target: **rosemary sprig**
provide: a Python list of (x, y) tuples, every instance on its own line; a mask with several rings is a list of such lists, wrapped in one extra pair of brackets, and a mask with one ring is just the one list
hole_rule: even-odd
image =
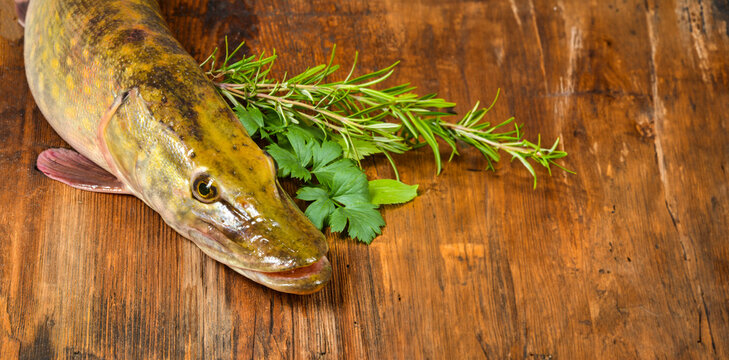
[[(391, 154), (399, 154), (426, 145), (432, 149), (437, 173), (441, 173), (442, 161), (439, 149), (439, 139), (451, 149), (450, 159), (459, 154), (459, 144), (469, 145), (479, 150), (487, 160), (486, 168), (493, 170), (501, 151), (520, 161), (532, 175), (536, 188), (537, 176), (532, 163), (543, 165), (551, 174), (551, 165), (565, 169), (554, 161), (568, 155), (558, 148), (559, 138), (548, 148), (542, 148), (540, 136), (536, 144), (525, 140), (521, 127), (512, 118), (493, 126), (484, 119), (498, 98), (498, 93), (489, 107), (481, 108), (479, 102), (458, 121), (448, 122), (443, 119), (454, 115), (450, 111), (456, 105), (432, 94), (421, 96), (414, 94), (415, 86), (404, 84), (379, 90), (374, 89), (392, 75), (397, 64), (355, 77), (357, 55), (345, 79), (340, 81), (328, 81), (329, 77), (340, 68), (334, 64), (334, 49), (328, 63), (316, 66), (290, 78), (276, 80), (269, 77), (277, 54), (244, 57), (238, 61), (231, 61), (243, 44), (229, 53), (226, 40), (226, 51), (222, 64), (216, 66), (216, 50), (201, 66), (209, 65), (208, 75), (227, 99), (251, 136), (267, 143), (266, 148), (279, 165), (279, 176), (299, 179), (303, 183), (296, 197), (309, 203), (305, 213), (320, 229), (328, 225), (332, 231), (339, 232), (346, 228), (350, 236), (369, 244), (385, 223), (377, 209), (379, 205), (409, 202), (416, 196), (417, 187), (401, 183), (396, 165)], [(397, 180), (386, 179), (369, 181), (360, 166), (361, 159), (374, 154), (383, 154), (390, 162)]]
[(530, 160), (550, 170), (552, 164), (564, 170), (555, 160), (567, 156), (566, 152), (557, 149), (559, 138), (548, 148), (542, 148), (540, 140), (535, 144), (523, 138), (521, 127), (511, 118), (495, 126), (483, 119), (498, 99), (498, 92), (490, 107), (480, 108), (479, 102), (461, 120), (454, 123), (443, 120), (453, 114), (443, 110), (452, 108), (457, 104), (438, 98), (433, 94), (419, 96), (413, 93), (415, 86), (404, 84), (380, 90), (372, 88), (392, 76), (397, 63), (378, 71), (354, 77), (357, 56), (347, 76), (343, 81), (326, 82), (327, 78), (338, 70), (339, 66), (333, 64), (335, 53), (333, 49), (329, 62), (309, 69), (291, 78), (278, 81), (268, 77), (277, 55), (248, 56), (236, 62), (229, 63), (240, 47), (231, 53), (227, 52), (223, 64), (216, 69), (213, 54), (207, 61), (212, 62), (208, 74), (216, 83), (225, 97), (235, 106), (242, 106), (241, 102), (255, 106), (264, 111), (276, 112), (283, 124), (311, 124), (320, 128), (343, 147), (345, 157), (358, 161), (368, 155), (383, 153), (389, 160), (399, 180), (399, 174), (390, 153), (400, 153), (426, 145), (432, 147), (437, 173), (441, 172), (442, 164), (437, 138), (450, 147), (452, 157), (458, 154), (458, 140), (479, 150), (487, 160), (486, 168), (494, 170), (493, 163), (500, 161), (499, 150), (520, 161), (532, 175), (536, 186), (537, 176)]

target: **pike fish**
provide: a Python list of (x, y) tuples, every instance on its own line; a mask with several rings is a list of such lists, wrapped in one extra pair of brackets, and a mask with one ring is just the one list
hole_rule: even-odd
[(73, 149), (48, 149), (39, 155), (36, 167), (49, 177), (79, 189), (136, 196), (157, 212), (169, 226), (193, 242), (209, 256), (256, 282), (281, 292), (307, 294), (320, 290), (331, 278), (331, 266), (326, 256), (328, 245), (324, 236), (303, 214), (278, 184), (274, 161), (253, 142), (244, 128), (195, 61), (172, 35), (162, 17), (157, 0), (16, 0), (20, 20), (25, 26), (24, 58), (29, 86), (39, 108), (49, 123)]

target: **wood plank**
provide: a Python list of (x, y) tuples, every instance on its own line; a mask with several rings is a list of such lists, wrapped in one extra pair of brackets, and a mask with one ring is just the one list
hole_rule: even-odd
[[(426, 149), (396, 158), (404, 181), (421, 184), (421, 196), (410, 204), (384, 209), (388, 226), (370, 247), (329, 234), (334, 280), (322, 292), (304, 297), (280, 294), (257, 285), (212, 260), (164, 224), (160, 217), (135, 198), (82, 192), (46, 179), (34, 167), (35, 157), (45, 148), (65, 145), (42, 118), (25, 84), (21, 30), (15, 23), (11, 0), (0, 2), (0, 164), (4, 174), (0, 194), (0, 358), (399, 358), (507, 358), (530, 359), (575, 358), (729, 358), (729, 134), (729, 5), (726, 0), (554, 1), (513, 0), (500, 2), (405, 0), (285, 0), (255, 1), (165, 0), (160, 3), (176, 37), (200, 61), (227, 36), (232, 44), (245, 39), (247, 53), (278, 50), (278, 72), (301, 70), (325, 61), (336, 43), (339, 63), (349, 64), (359, 50), (361, 71), (372, 70), (403, 60), (392, 82), (412, 82), (422, 93), (435, 92), (458, 103), (462, 114), (477, 100), (490, 101), (501, 87), (500, 101), (488, 116), (494, 123), (516, 115), (530, 138), (563, 139), (562, 147), (571, 154), (565, 163), (578, 174), (540, 172), (539, 188), (532, 190), (529, 175), (519, 164), (500, 163), (496, 172), (483, 171), (485, 163), (475, 151), (465, 151), (437, 177)], [(366, 164), (370, 176), (392, 176), (387, 160), (375, 159)]]

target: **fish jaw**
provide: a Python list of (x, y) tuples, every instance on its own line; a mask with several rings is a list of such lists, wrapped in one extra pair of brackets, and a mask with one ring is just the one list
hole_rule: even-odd
[[(266, 263), (267, 268), (272, 262), (286, 269), (277, 271), (265, 271), (254, 269), (250, 266), (241, 266), (239, 259), (236, 255), (236, 245), (229, 238), (212, 226), (208, 226), (206, 230), (192, 229), (188, 231), (186, 237), (192, 241), (209, 256), (222, 263), (249, 279), (272, 289), (282, 292), (300, 295), (310, 294), (319, 290), (330, 281), (332, 272), (331, 264), (325, 255), (328, 250), (328, 246), (325, 239), (312, 239), (306, 242), (317, 246), (321, 255), (315, 258), (297, 259), (289, 259), (285, 261), (277, 257), (261, 256), (261, 260)], [(182, 235), (186, 232), (178, 230)]]
[(331, 280), (332, 268), (328, 259), (325, 255), (314, 264), (292, 270), (280, 272), (262, 272), (233, 267), (233, 270), (258, 283), (275, 290), (282, 292), (300, 295), (307, 295), (318, 291)]

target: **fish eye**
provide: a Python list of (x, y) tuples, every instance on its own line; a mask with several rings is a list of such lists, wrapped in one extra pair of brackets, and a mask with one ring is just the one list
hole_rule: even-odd
[(217, 201), (219, 197), (219, 193), (218, 188), (214, 180), (209, 175), (205, 174), (199, 174), (194, 180), (192, 184), (192, 192), (194, 197), (199, 201), (206, 203), (211, 203)]

